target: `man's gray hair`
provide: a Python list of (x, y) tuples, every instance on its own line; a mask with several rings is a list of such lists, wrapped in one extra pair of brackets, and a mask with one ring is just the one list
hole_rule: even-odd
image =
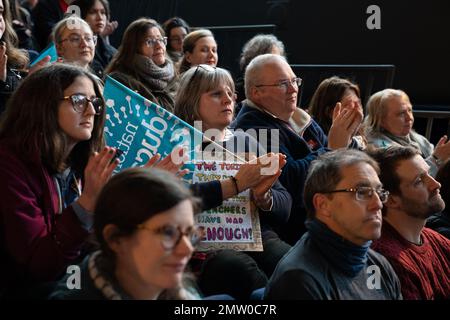
[(250, 94), (250, 89), (256, 85), (260, 85), (261, 71), (264, 66), (277, 62), (282, 61), (288, 63), (285, 57), (275, 54), (264, 54), (256, 57), (252, 60), (246, 68), (245, 73), (245, 93), (246, 97), (251, 99)]

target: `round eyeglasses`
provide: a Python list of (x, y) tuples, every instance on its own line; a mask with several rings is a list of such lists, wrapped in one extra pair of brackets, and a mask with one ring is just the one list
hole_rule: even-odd
[(161, 38), (154, 38), (156, 39), (150, 38), (145, 40), (145, 44), (149, 47), (153, 48), (157, 43), (159, 43), (165, 46), (167, 45), (167, 37), (163, 37)]
[(153, 229), (149, 228), (143, 224), (139, 224), (136, 228), (146, 230), (158, 235), (161, 237), (161, 243), (162, 247), (166, 250), (173, 250), (180, 242), (182, 237), (185, 236), (188, 238), (192, 246), (194, 247), (199, 244), (202, 239), (204, 235), (203, 228), (196, 226), (189, 227), (186, 231), (182, 231), (180, 227), (171, 225), (165, 225), (159, 228)]
[(100, 114), (103, 108), (104, 104), (102, 99), (94, 96), (90, 98), (83, 94), (71, 94), (73, 95), (66, 96), (61, 99), (64, 100), (69, 100), (71, 103), (74, 110), (75, 111), (79, 113), (83, 113), (86, 111), (89, 102), (91, 103), (95, 111), (95, 114), (98, 115)]
[(350, 192), (355, 193), (356, 199), (357, 200), (362, 201), (366, 201), (371, 200), (374, 194), (377, 194), (379, 198), (382, 203), (386, 203), (388, 199), (389, 195), (389, 191), (386, 190), (381, 188), (365, 187), (355, 187), (357, 188), (342, 189), (324, 192), (320, 192), (323, 193), (329, 193), (346, 192)]
[(68, 38), (64, 39), (61, 40), (60, 43), (67, 41), (70, 43), (72, 47), (79, 47), (81, 43), (82, 39), (87, 43), (95, 46), (97, 42), (97, 36), (95, 35), (86, 35), (82, 36), (78, 35), (70, 35)]

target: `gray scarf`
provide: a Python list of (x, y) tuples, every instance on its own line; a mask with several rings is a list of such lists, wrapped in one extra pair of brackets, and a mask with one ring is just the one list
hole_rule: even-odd
[(141, 80), (146, 83), (151, 90), (164, 90), (172, 79), (173, 79), (175, 74), (173, 64), (171, 60), (167, 58), (164, 65), (158, 66), (154, 63), (152, 59), (140, 54), (136, 54), (134, 58), (133, 64), (135, 68), (136, 73), (140, 76)]
[(371, 132), (369, 139), (371, 138), (380, 139), (386, 140), (391, 145), (397, 145), (408, 147), (406, 146), (412, 147), (420, 151), (423, 157), (426, 158), (430, 157), (434, 149), (432, 144), (423, 136), (419, 134), (412, 130), (410, 132), (407, 136), (402, 137), (393, 135), (382, 128), (379, 132)]

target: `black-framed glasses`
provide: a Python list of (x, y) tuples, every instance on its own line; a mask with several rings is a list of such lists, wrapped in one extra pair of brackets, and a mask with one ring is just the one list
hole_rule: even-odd
[(302, 83), (302, 79), (298, 77), (295, 77), (295, 78), (283, 80), (275, 84), (264, 84), (254, 86), (256, 87), (277, 87), (284, 90), (285, 91), (287, 91), (290, 85), (299, 87)]
[(74, 110), (79, 113), (83, 113), (86, 111), (89, 102), (91, 103), (95, 111), (95, 114), (98, 115), (100, 114), (104, 106), (103, 100), (101, 98), (93, 96), (94, 97), (88, 98), (86, 95), (78, 93), (77, 94), (73, 94), (68, 96), (63, 97), (62, 100), (69, 100), (71, 103)]
[(68, 37), (69, 38), (63, 39), (59, 42), (61, 43), (67, 41), (74, 47), (79, 47), (82, 39), (89, 44), (93, 44), (95, 46), (97, 42), (97, 36), (95, 35), (86, 35), (82, 36), (74, 34), (73, 34)]
[(165, 47), (167, 44), (167, 37), (163, 37), (161, 38), (154, 38), (156, 39), (150, 38), (145, 40), (145, 44), (149, 47), (153, 48), (157, 43), (163, 44)]
[(389, 191), (386, 190), (382, 188), (364, 187), (355, 187), (357, 188), (342, 189), (324, 192), (320, 192), (323, 193), (329, 193), (346, 192), (350, 192), (355, 193), (356, 199), (360, 201), (367, 201), (371, 199), (375, 193), (377, 194), (381, 202), (385, 204), (388, 199), (389, 195)]
[(140, 224), (136, 226), (139, 229), (143, 229), (155, 233), (161, 237), (161, 244), (165, 250), (173, 250), (180, 242), (182, 237), (185, 236), (188, 238), (192, 246), (194, 247), (199, 244), (203, 237), (203, 228), (197, 226), (193, 226), (184, 231), (183, 232), (179, 226), (165, 225), (159, 228), (153, 229), (149, 228), (143, 224)]

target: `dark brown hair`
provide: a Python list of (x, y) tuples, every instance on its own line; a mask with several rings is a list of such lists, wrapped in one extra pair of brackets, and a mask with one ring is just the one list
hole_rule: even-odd
[(400, 178), (396, 172), (398, 166), (400, 161), (408, 160), (412, 158), (417, 155), (420, 155), (420, 152), (416, 149), (409, 147), (392, 146), (387, 148), (383, 148), (375, 149), (368, 152), (377, 162), (382, 169), (379, 176), (384, 188), (392, 194), (395, 195), (401, 195), (400, 186)]
[(9, 138), (14, 140), (17, 150), (26, 156), (31, 156), (37, 153), (44, 164), (51, 173), (60, 172), (70, 165), (78, 174), (82, 175), (89, 157), (93, 152), (101, 150), (104, 145), (103, 132), (105, 117), (104, 108), (100, 115), (95, 116), (94, 126), (90, 140), (80, 142), (75, 146), (67, 159), (68, 138), (59, 127), (58, 118), (58, 111), (65, 89), (69, 87), (77, 77), (86, 77), (92, 81), (96, 95), (103, 99), (99, 86), (94, 76), (82, 68), (71, 65), (61, 64), (53, 64), (34, 73), (25, 78), (8, 102), (6, 110), (0, 121), (0, 138)]
[(352, 90), (360, 99), (360, 90), (358, 86), (348, 80), (333, 76), (322, 81), (319, 85), (311, 99), (309, 110), (311, 115), (324, 131), (327, 134), (332, 124), (332, 118), (333, 110), (337, 102), (341, 100), (347, 90)]

